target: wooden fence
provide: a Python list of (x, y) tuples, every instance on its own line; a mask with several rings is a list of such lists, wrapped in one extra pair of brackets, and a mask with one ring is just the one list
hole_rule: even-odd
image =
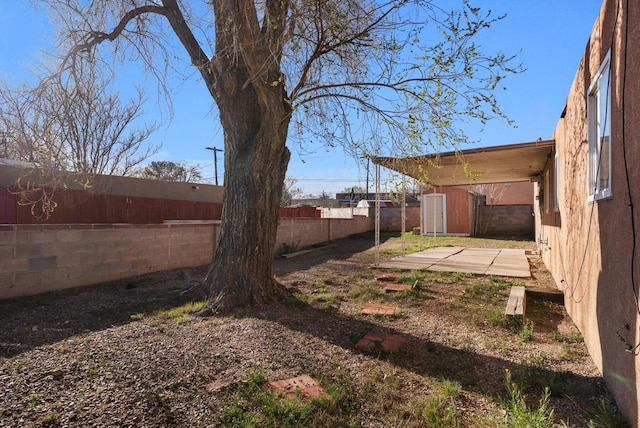
[[(14, 189), (0, 188), (0, 224), (95, 224), (99, 223), (158, 224), (168, 220), (217, 220), (221, 218), (222, 207), (221, 203), (167, 199), (117, 195), (95, 194), (80, 190), (68, 189), (57, 189), (53, 194), (53, 200), (56, 204), (55, 208), (46, 219), (41, 216), (42, 209), (39, 204), (25, 204), (20, 193)], [(37, 199), (40, 195), (34, 194), (31, 199)], [(44, 192), (53, 192), (50, 188)]]

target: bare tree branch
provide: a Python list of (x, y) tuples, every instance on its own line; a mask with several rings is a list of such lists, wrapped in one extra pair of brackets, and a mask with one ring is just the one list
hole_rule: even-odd
[[(272, 270), (278, 214), (290, 154), (288, 146), (293, 140), (308, 151), (315, 143), (340, 147), (357, 156), (383, 153), (415, 154), (437, 144), (457, 145), (467, 140), (459, 124), (472, 120), (482, 123), (496, 117), (505, 118), (494, 95), (506, 74), (520, 71), (520, 66), (510, 66), (513, 58), (500, 53), (486, 56), (475, 43), (477, 35), (501, 19), (470, 5), (470, 0), (459, 0), (449, 12), (443, 8), (444, 0), (207, 0), (92, 0), (89, 7), (84, 0), (44, 0), (53, 6), (63, 24), (62, 34), (66, 49), (59, 75), (77, 81), (73, 74), (84, 60), (138, 60), (157, 77), (162, 88), (167, 89), (167, 70), (181, 62), (185, 52), (190, 64), (198, 70), (217, 107), (224, 134), (225, 176), (224, 206), (219, 245), (205, 281), (210, 290), (210, 306), (216, 310), (274, 301), (282, 292), (274, 280)], [(114, 49), (103, 56), (97, 46), (110, 40)], [(214, 39), (211, 55), (207, 55), (203, 46)]]

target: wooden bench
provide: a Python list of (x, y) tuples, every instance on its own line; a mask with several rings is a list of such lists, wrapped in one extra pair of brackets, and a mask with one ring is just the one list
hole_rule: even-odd
[(526, 294), (524, 286), (512, 286), (511, 289), (505, 312), (506, 316), (522, 316), (524, 319), (526, 308)]

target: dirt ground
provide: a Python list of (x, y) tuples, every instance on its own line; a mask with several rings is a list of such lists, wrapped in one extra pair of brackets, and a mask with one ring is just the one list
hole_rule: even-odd
[[(359, 314), (365, 299), (352, 292), (363, 284), (377, 285), (373, 278), (378, 271), (369, 268), (373, 259), (372, 234), (346, 238), (302, 256), (275, 261), (275, 275), (296, 297), (291, 301), (257, 309), (247, 308), (223, 317), (166, 316), (171, 309), (205, 297), (198, 285), (205, 269), (182, 269), (27, 298), (0, 301), (0, 427), (51, 426), (158, 427), (216, 426), (229, 403), (229, 394), (258, 369), (269, 379), (284, 379), (308, 373), (348, 379), (354, 391), (354, 416), (358, 426), (421, 426), (408, 415), (395, 416), (373, 405), (371, 389), (382, 388), (389, 377), (399, 380), (394, 399), (411, 400), (429, 395), (435, 378), (459, 383), (463, 392), (455, 402), (462, 426), (490, 426), (488, 417), (502, 414), (506, 374), (528, 386), (527, 393), (536, 398), (549, 386), (556, 419), (575, 427), (586, 426), (590, 411), (612, 401), (605, 384), (588, 355), (579, 334), (561, 306), (539, 303), (530, 304), (530, 337), (522, 338), (522, 330), (494, 324), (487, 318), (481, 301), (472, 293), (488, 279), (477, 276), (444, 274), (420, 279), (420, 292), (409, 295), (373, 295), (372, 300), (399, 307), (395, 316), (367, 316)], [(373, 355), (355, 350), (356, 343), (370, 331), (407, 337), (408, 343), (399, 353)], [(524, 281), (528, 286), (549, 287), (553, 284), (539, 257), (531, 257), (533, 279)], [(388, 241), (381, 248), (387, 251), (399, 244)]]

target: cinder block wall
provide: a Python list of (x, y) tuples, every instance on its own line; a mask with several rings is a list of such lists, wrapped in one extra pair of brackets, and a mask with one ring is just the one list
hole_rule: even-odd
[[(152, 225), (109, 224), (37, 225), (0, 225), (0, 299), (31, 295), (131, 277), (157, 271), (206, 265), (211, 262), (219, 232), (219, 222), (186, 222)], [(357, 216), (352, 219), (311, 219), (303, 218), (281, 219), (278, 231), (276, 251), (281, 251), (284, 243), (296, 245), (300, 248), (371, 230), (373, 219)]]
[(478, 206), (478, 220), (479, 230), (477, 231), (478, 235), (491, 236), (513, 236), (533, 238), (535, 225), (533, 213), (533, 205), (496, 205), (492, 206), (486, 205)]
[(204, 265), (211, 261), (216, 241), (214, 237), (220, 226), (213, 224), (105, 225), (0, 225), (0, 298), (8, 298), (69, 288), (129, 277), (156, 271)]
[(276, 251), (280, 253), (285, 245), (300, 249), (312, 245), (346, 237), (355, 234), (366, 232), (372, 230), (373, 226), (373, 219), (365, 216), (354, 216), (353, 218), (347, 219), (337, 219), (324, 218), (320, 219), (298, 218), (281, 218), (278, 229), (277, 238)]
[[(402, 207), (380, 207), (380, 230), (389, 231), (399, 232), (402, 228)], [(410, 231), (415, 227), (420, 227), (420, 207), (405, 207), (405, 231)], [(373, 220), (375, 217), (375, 208), (370, 208), (370, 216)]]

